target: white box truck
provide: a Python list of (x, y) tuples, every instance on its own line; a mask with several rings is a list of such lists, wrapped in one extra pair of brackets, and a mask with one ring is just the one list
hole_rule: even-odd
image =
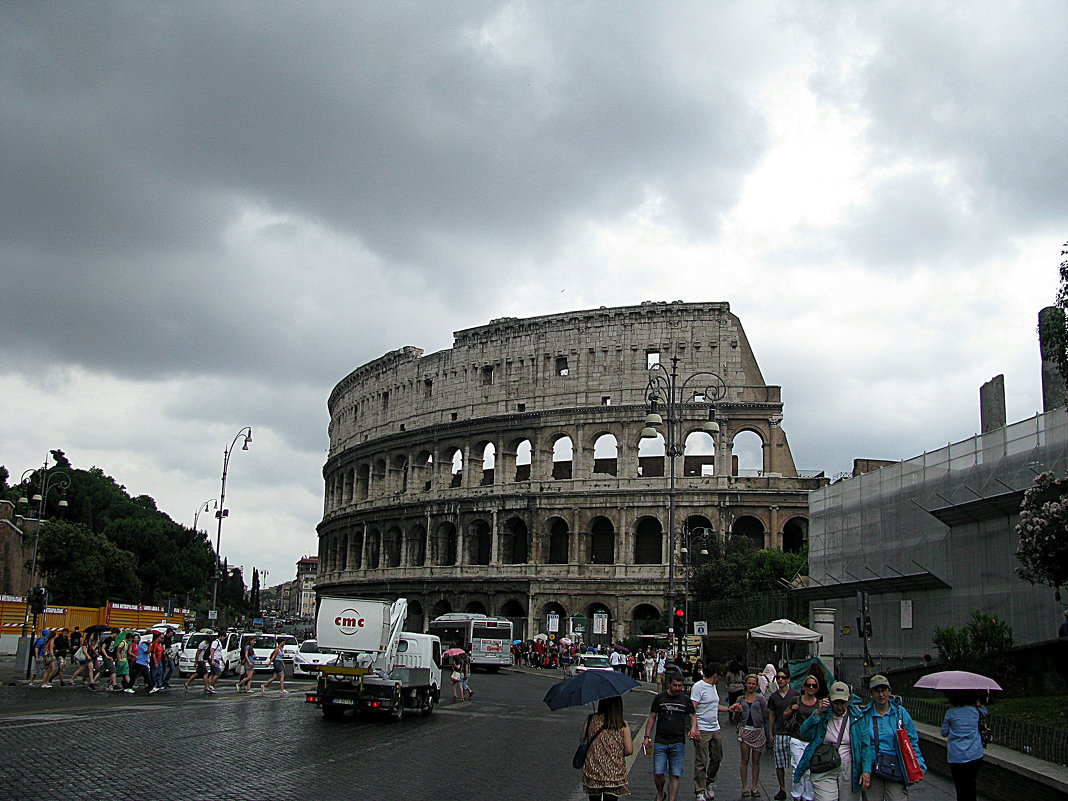
[(423, 714), (431, 714), (440, 697), (442, 656), (440, 640), (437, 636), (401, 631), (407, 610), (407, 600), (402, 598), (392, 603), (378, 600), (322, 596), (316, 622), (316, 633), (319, 646), (336, 650), (339, 655), (336, 663), (319, 666), (316, 689), (306, 695), (306, 701), (320, 707), (325, 718), (338, 718), (348, 710), (384, 712), (399, 720), (406, 710), (418, 710)]

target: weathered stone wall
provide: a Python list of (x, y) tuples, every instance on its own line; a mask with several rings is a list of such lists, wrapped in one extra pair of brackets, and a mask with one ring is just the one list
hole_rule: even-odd
[[(527, 619), (528, 634), (539, 628), (547, 611), (583, 615), (595, 608), (610, 612), (616, 637), (624, 635), (624, 620), (663, 613), (670, 543), (667, 538), (668, 458), (639, 449), (652, 359), (666, 366), (677, 356), (680, 381), (698, 371), (712, 371), (725, 379), (726, 393), (714, 407), (721, 432), (705, 451), (696, 447), (710, 405), (698, 397), (686, 406), (678, 441), (698, 432), (677, 464), (676, 529), (702, 527), (748, 535), (766, 547), (801, 547), (807, 534), (807, 491), (824, 483), (822, 478), (799, 478), (783, 431), (780, 387), (765, 384), (740, 323), (725, 303), (677, 303), (592, 310), (521, 320), (509, 318), (456, 333), (454, 348), (429, 355), (405, 346), (359, 368), (339, 383), (330, 397), (330, 454), (325, 467), (324, 519), (320, 527), (319, 591), (407, 596), (424, 617), (468, 608)], [(763, 468), (757, 476), (737, 476), (732, 468), (733, 438), (743, 431), (754, 431), (763, 443)], [(689, 387), (701, 394), (707, 381)]]

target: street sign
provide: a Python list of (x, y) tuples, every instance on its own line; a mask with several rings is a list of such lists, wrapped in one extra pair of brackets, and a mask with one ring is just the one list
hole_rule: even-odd
[(559, 614), (553, 614), (551, 613), (547, 615), (547, 630), (551, 633), (559, 632), (559, 622), (560, 618)]
[(694, 627), (694, 634), (704, 636), (702, 635), (707, 635), (708, 631), (707, 622), (705, 621), (694, 621), (693, 625)]
[(593, 625), (593, 634), (608, 634), (608, 613), (595, 613), (593, 616), (594, 620)]
[(212, 620), (216, 620), (218, 616), (217, 610), (208, 610), (207, 615), (207, 619)]

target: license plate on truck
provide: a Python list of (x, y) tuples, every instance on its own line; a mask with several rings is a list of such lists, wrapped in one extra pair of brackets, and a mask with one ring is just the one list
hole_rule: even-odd
[(337, 705), (348, 705), (355, 706), (357, 702), (353, 699), (343, 698), (334, 698), (330, 699), (330, 703)]

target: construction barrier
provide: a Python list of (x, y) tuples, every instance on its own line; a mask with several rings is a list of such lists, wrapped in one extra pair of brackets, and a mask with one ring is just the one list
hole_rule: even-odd
[[(109, 603), (102, 607), (49, 606), (43, 613), (37, 616), (37, 630), (65, 627), (72, 630), (76, 626), (82, 629), (95, 625), (105, 625), (122, 629), (145, 629), (161, 622), (170, 622), (184, 630), (187, 618), (191, 620), (195, 614), (191, 610), (177, 609), (169, 616), (162, 607), (145, 605)], [(0, 599), (0, 634), (4, 639), (19, 637), (26, 618), (26, 597), (2, 595)], [(33, 624), (33, 617), (31, 613), (29, 624)]]

